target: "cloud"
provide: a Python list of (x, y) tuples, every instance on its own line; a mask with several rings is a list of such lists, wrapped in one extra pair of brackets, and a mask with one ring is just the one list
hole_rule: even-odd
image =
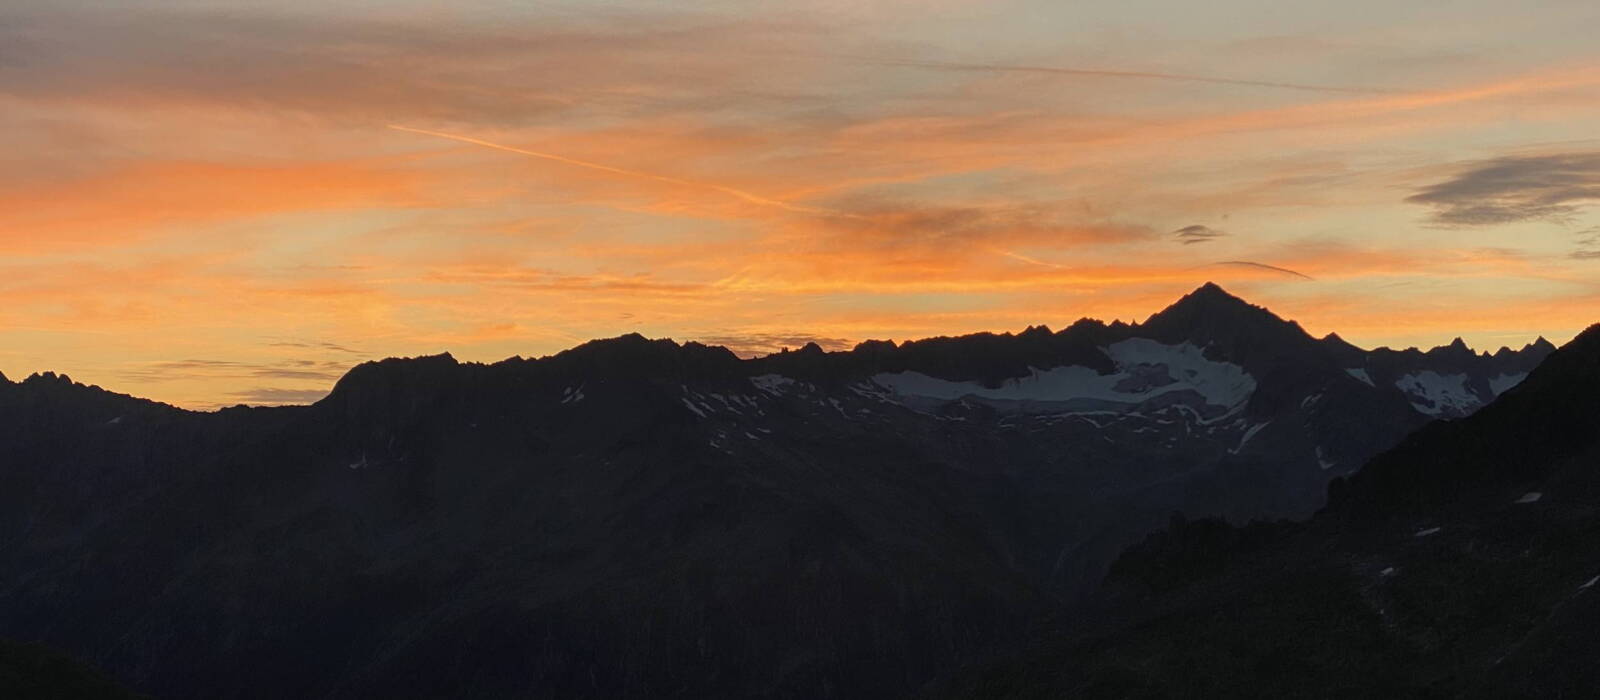
[(64, 249), (78, 245), (127, 240), (150, 231), (171, 229), (182, 224), (212, 223), (277, 214), (386, 208), (401, 209), (418, 206), (416, 175), (382, 159), (353, 162), (305, 162), (248, 164), (195, 161), (147, 160), (118, 166), (86, 176), (6, 188), (0, 194), (0, 249), (8, 252)]
[(329, 389), (288, 389), (272, 387), (260, 387), (242, 391), (230, 392), (228, 396), (240, 403), (252, 405), (300, 405), (313, 403), (325, 397), (329, 393)]
[(936, 253), (941, 256), (960, 250), (966, 251), (999, 246), (1025, 246), (1060, 249), (1096, 245), (1122, 244), (1148, 240), (1153, 234), (1147, 227), (1086, 219), (1069, 210), (1071, 205), (1058, 202), (983, 202), (971, 204), (931, 204), (860, 197), (844, 206), (845, 215), (825, 219), (832, 232), (849, 240), (829, 242), (828, 248), (838, 249), (840, 243), (851, 243), (853, 247), (905, 253), (912, 250)]
[(797, 213), (841, 215), (841, 213), (799, 205), (790, 202), (768, 198), (732, 187), (711, 183), (693, 181), (659, 174), (645, 172), (585, 161), (554, 154), (515, 147), (467, 136), (390, 124), (387, 128), (394, 130), (456, 141), (587, 169), (600, 171), (631, 178), (647, 179), (672, 185), (706, 189), (721, 193), (755, 205), (775, 208)]
[(823, 40), (817, 28), (794, 22), (717, 20), (694, 12), (591, 13), (587, 16), (486, 23), (423, 21), (397, 13), (340, 14), (127, 6), (110, 13), (63, 5), (0, 9), (0, 41), (10, 65), (0, 63), (0, 92), (25, 99), (77, 102), (85, 97), (121, 105), (269, 111), (323, 121), (367, 123), (406, 120), (519, 126), (568, 114), (614, 114), (638, 110), (712, 109), (766, 99), (776, 103), (802, 100), (802, 94), (760, 95), (731, 87), (768, 69), (765, 62), (748, 59), (792, 44)]
[(1180, 228), (1173, 232), (1174, 237), (1182, 244), (1189, 245), (1209, 242), (1228, 235), (1227, 233), (1204, 225), (1195, 224)]
[(1314, 92), (1357, 94), (1374, 94), (1395, 93), (1401, 91), (1385, 88), (1341, 86), (1255, 80), (1186, 74), (1120, 70), (1109, 70), (1040, 66), (880, 59), (863, 62), (881, 65), (953, 71), (1031, 73), (1075, 77), (1154, 80), (1270, 88)]
[(327, 350), (363, 356), (370, 354), (363, 350), (355, 349), (334, 343), (323, 341), (278, 341), (276, 342), (268, 343), (269, 347), (286, 347)]
[(1213, 266), (1222, 266), (1239, 267), (1263, 270), (1296, 277), (1308, 280), (1314, 280), (1314, 278), (1291, 269), (1267, 264), (1249, 261), (1222, 261), (1210, 264)]
[(1423, 188), (1407, 198), (1407, 202), (1429, 206), (1434, 209), (1432, 222), (1445, 226), (1470, 227), (1543, 220), (1561, 222), (1571, 220), (1585, 203), (1600, 199), (1600, 152), (1577, 152), (1528, 156), (1510, 156), (1472, 163), (1447, 180)]
[(1577, 232), (1578, 249), (1569, 254), (1571, 258), (1579, 260), (1600, 260), (1600, 225)]
[(197, 379), (247, 378), (313, 381), (330, 383), (340, 377), (348, 369), (349, 363), (317, 360), (284, 360), (267, 363), (203, 359), (189, 359), (176, 361), (150, 362), (118, 372), (122, 378), (144, 382), (183, 381)]

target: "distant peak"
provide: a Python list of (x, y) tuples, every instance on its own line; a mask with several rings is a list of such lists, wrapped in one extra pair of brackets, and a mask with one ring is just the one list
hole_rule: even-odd
[(874, 353), (891, 352), (897, 348), (896, 342), (892, 340), (874, 340), (871, 339), (862, 341), (855, 345), (851, 352), (856, 353)]
[(1335, 332), (1330, 332), (1320, 340), (1325, 345), (1343, 351), (1353, 351), (1362, 352), (1358, 347), (1344, 339), (1340, 335)]
[(1160, 319), (1170, 319), (1183, 317), (1227, 315), (1265, 311), (1229, 293), (1215, 283), (1208, 282), (1151, 317), (1150, 322)]
[(1475, 354), (1462, 338), (1456, 337), (1449, 344), (1433, 347), (1424, 354), (1435, 357), (1446, 356), (1457, 356), (1462, 355), (1471, 356)]
[(23, 383), (28, 384), (56, 384), (69, 385), (73, 383), (70, 377), (65, 374), (58, 374), (52, 371), (44, 371), (32, 374), (26, 378)]
[(1229, 293), (1219, 285), (1213, 282), (1208, 281), (1189, 294), (1188, 297), (1213, 297), (1225, 299), (1239, 300), (1239, 298)]

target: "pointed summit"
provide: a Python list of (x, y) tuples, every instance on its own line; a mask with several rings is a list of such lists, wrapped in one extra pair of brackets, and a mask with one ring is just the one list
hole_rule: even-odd
[(1227, 292), (1215, 283), (1208, 282), (1146, 320), (1145, 326), (1164, 326), (1181, 320), (1192, 322), (1203, 318), (1236, 317), (1264, 311)]
[(1235, 303), (1249, 306), (1241, 299), (1231, 294), (1215, 283), (1208, 281), (1189, 294), (1185, 296), (1183, 300), (1199, 300), (1209, 303)]
[(1203, 347), (1212, 346), (1223, 355), (1250, 360), (1269, 358), (1307, 358), (1308, 354), (1326, 355), (1317, 342), (1295, 323), (1282, 319), (1263, 307), (1253, 305), (1229, 293), (1214, 283), (1208, 282), (1139, 325), (1140, 334), (1171, 344), (1187, 342)]
[(1450, 344), (1437, 346), (1427, 351), (1426, 355), (1437, 358), (1465, 358), (1469, 359), (1474, 356), (1473, 352), (1466, 344), (1462, 338), (1456, 336)]
[(1319, 341), (1324, 346), (1337, 357), (1341, 359), (1341, 364), (1348, 366), (1358, 366), (1365, 361), (1366, 351), (1348, 342), (1336, 333), (1329, 333)]
[(1142, 326), (1148, 330), (1173, 330), (1177, 327), (1192, 329), (1199, 326), (1223, 326), (1236, 327), (1241, 324), (1268, 322), (1280, 324), (1285, 322), (1263, 308), (1255, 306), (1227, 292), (1215, 283), (1208, 282), (1151, 317)]

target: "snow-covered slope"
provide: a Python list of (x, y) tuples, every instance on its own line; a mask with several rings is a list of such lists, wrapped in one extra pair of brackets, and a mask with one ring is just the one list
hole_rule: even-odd
[(1188, 404), (1207, 417), (1226, 414), (1242, 407), (1257, 387), (1254, 379), (1238, 365), (1206, 358), (1203, 350), (1190, 343), (1169, 345), (1143, 338), (1130, 338), (1102, 348), (1117, 370), (1106, 375), (1087, 367), (1072, 365), (1042, 369), (1030, 367), (1026, 376), (1007, 379), (993, 387), (974, 381), (950, 381), (914, 371), (875, 374), (871, 380), (902, 399), (947, 401), (966, 398), (985, 401), (1005, 410), (1035, 413), (1086, 411), (1131, 411), (1160, 398)]

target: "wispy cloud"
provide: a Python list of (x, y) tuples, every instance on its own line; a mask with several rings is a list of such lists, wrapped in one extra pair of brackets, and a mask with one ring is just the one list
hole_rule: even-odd
[(323, 398), (330, 392), (326, 389), (288, 389), (273, 387), (259, 387), (230, 393), (227, 395), (236, 402), (251, 405), (275, 406), (280, 405), (300, 405), (313, 403)]
[(1408, 202), (1434, 208), (1433, 223), (1446, 226), (1482, 226), (1540, 220), (1561, 222), (1570, 220), (1581, 211), (1582, 205), (1600, 199), (1600, 151), (1540, 155), (1510, 156), (1472, 163), (1447, 180), (1423, 188), (1407, 198)]
[(1577, 232), (1576, 236), (1578, 248), (1569, 254), (1571, 258), (1579, 260), (1600, 260), (1600, 225)]
[(1187, 245), (1206, 243), (1228, 235), (1224, 232), (1204, 225), (1195, 224), (1179, 228), (1171, 234), (1181, 243)]
[(861, 59), (865, 62), (878, 65), (952, 71), (1011, 73), (1028, 73), (1074, 77), (1188, 82), (1313, 92), (1353, 94), (1379, 94), (1404, 92), (1391, 88), (1324, 85), (1305, 83), (1258, 80), (1178, 73), (1120, 70), (1092, 69), (1048, 66), (881, 59)]
[(197, 378), (242, 378), (304, 380), (330, 383), (340, 377), (348, 369), (349, 363), (317, 360), (284, 360), (267, 363), (204, 359), (183, 360), (145, 363), (119, 371), (120, 376), (142, 382), (164, 382), (190, 380)]
[(1300, 272), (1287, 268), (1251, 261), (1233, 260), (1235, 261), (1220, 261), (1210, 265), (1215, 266), (1239, 267), (1266, 271), (1290, 276), (1307, 280), (1314, 280), (1314, 278)]
[(283, 347), (326, 350), (361, 356), (370, 354), (366, 351), (352, 348), (326, 341), (290, 341), (286, 340), (267, 343), (269, 347)]
[(446, 139), (512, 153), (632, 178), (641, 178), (671, 185), (705, 189), (731, 196), (751, 204), (799, 213), (838, 216), (849, 216), (844, 213), (801, 205), (758, 195), (736, 188), (712, 183), (702, 182), (596, 163), (544, 152), (501, 144), (469, 136), (390, 124), (387, 128), (400, 131)]

